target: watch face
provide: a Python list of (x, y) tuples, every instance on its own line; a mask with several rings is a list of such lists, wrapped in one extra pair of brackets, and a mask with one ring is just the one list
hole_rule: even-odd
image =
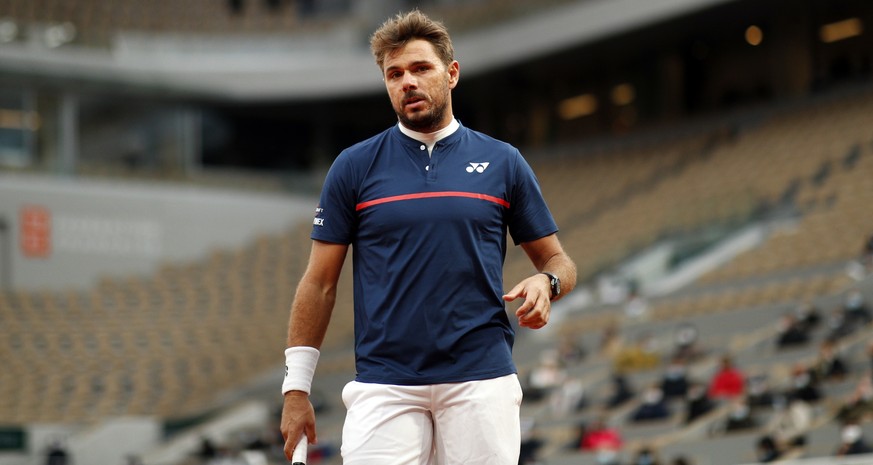
[(560, 282), (559, 278), (555, 275), (547, 272), (542, 272), (550, 278), (551, 297), (552, 299), (560, 295)]

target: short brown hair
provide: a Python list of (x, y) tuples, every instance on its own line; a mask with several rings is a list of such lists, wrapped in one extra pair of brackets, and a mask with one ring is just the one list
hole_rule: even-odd
[(448, 66), (454, 59), (454, 51), (448, 31), (442, 23), (431, 19), (416, 9), (406, 13), (399, 13), (394, 17), (384, 22), (379, 29), (374, 32), (370, 40), (371, 50), (380, 69), (383, 69), (384, 61), (386, 55), (401, 48), (411, 41), (418, 39), (426, 40), (432, 44), (439, 58)]

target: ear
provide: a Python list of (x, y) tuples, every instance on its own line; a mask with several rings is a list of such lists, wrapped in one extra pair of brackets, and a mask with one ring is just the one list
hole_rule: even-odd
[(459, 80), (459, 65), (458, 61), (454, 61), (449, 64), (447, 71), (449, 75), (449, 88), (454, 90)]

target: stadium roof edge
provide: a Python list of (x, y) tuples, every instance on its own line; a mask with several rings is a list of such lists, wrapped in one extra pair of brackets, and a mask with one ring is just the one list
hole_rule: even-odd
[[(275, 46), (254, 55), (251, 48), (226, 52), (223, 46), (207, 51), (168, 46), (166, 36), (161, 46), (149, 51), (138, 50), (104, 51), (67, 47), (52, 50), (35, 48), (27, 44), (7, 44), (0, 47), (0, 74), (56, 81), (65, 81), (177, 93), (183, 95), (245, 101), (276, 99), (300, 100), (373, 94), (382, 90), (382, 82), (367, 48), (346, 38), (347, 50), (325, 47), (309, 50)], [(479, 31), (455, 37), (455, 48), (463, 73), (468, 76), (482, 73), (535, 58), (561, 49), (580, 45), (736, 0), (590, 0), (565, 5)]]

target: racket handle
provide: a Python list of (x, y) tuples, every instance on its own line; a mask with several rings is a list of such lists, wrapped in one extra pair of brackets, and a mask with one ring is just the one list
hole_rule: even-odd
[(292, 465), (306, 465), (307, 456), (308, 448), (308, 440), (306, 435), (302, 434), (296, 446), (292, 455)]

